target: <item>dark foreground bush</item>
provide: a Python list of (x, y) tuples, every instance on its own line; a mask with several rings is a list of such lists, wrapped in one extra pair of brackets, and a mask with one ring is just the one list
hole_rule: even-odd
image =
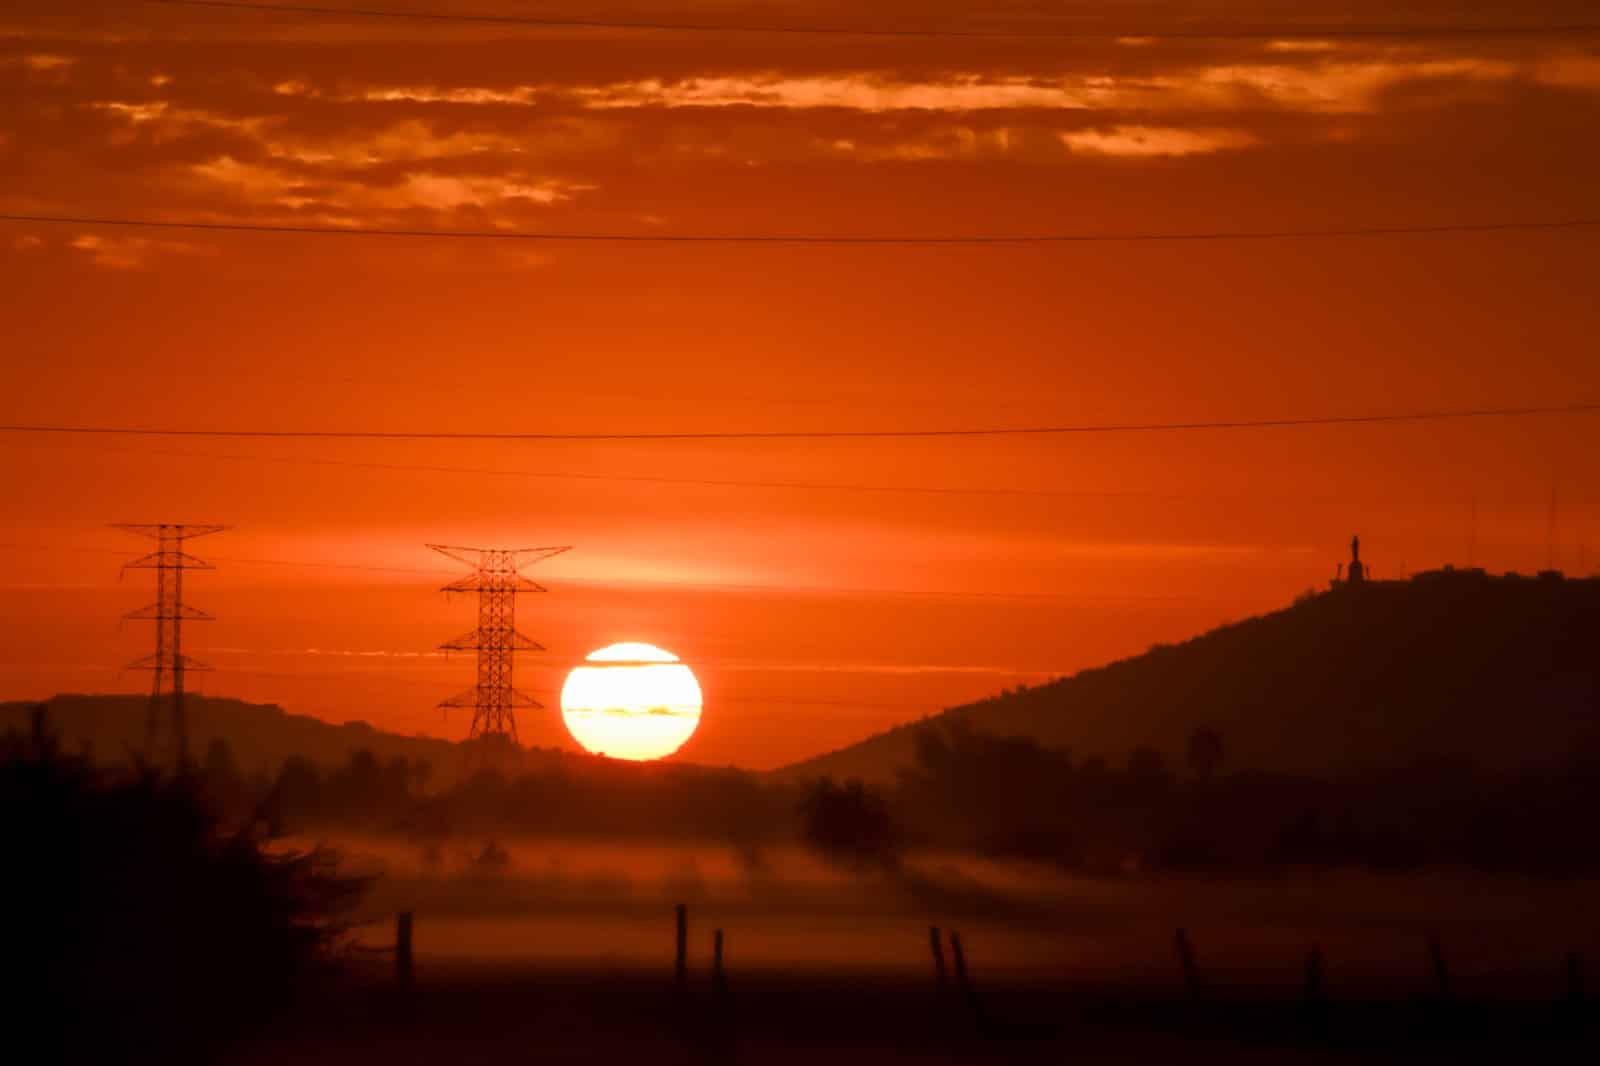
[(250, 830), (223, 831), (190, 775), (165, 776), (149, 770), (113, 774), (59, 752), (40, 712), (29, 735), (11, 734), (0, 740), (0, 814), (10, 919), (18, 935), (5, 938), (8, 967), (25, 985), (22, 1009), (12, 1015), (11, 1044), (37, 1048), (33, 1061), (203, 1061), (268, 1017), (327, 956), (342, 932), (339, 919), (358, 898), (363, 884), (337, 875), (330, 852), (271, 854)]

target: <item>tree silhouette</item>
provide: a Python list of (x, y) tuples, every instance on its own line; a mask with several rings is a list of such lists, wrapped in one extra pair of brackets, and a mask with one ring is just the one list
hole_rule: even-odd
[(1130, 753), (1127, 770), (1129, 777), (1140, 783), (1156, 783), (1165, 780), (1168, 775), (1166, 761), (1160, 751), (1148, 745), (1141, 745)]
[(1225, 752), (1221, 735), (1215, 730), (1208, 727), (1202, 727), (1195, 730), (1189, 738), (1187, 748), (1187, 759), (1189, 767), (1194, 774), (1203, 781), (1210, 781), (1223, 765)]
[(816, 781), (801, 799), (802, 840), (829, 861), (857, 870), (879, 867), (893, 867), (897, 861), (898, 843), (897, 834), (883, 797), (858, 779), (848, 780), (841, 786), (828, 777)]

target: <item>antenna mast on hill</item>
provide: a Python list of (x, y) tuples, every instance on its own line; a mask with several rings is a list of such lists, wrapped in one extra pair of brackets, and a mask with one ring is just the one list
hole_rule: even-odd
[(157, 550), (125, 564), (122, 569), (153, 569), (157, 571), (157, 602), (124, 615), (126, 619), (155, 621), (156, 625), (155, 652), (128, 664), (126, 668), (151, 670), (154, 674), (146, 725), (146, 757), (159, 763), (156, 749), (164, 705), (170, 708), (170, 729), (177, 769), (189, 765), (184, 678), (188, 671), (203, 671), (211, 668), (182, 653), (182, 622), (212, 620), (213, 616), (182, 603), (183, 575), (186, 570), (214, 570), (211, 564), (183, 551), (185, 541), (223, 531), (228, 527), (217, 525), (149, 524), (116, 524), (112, 527), (157, 541)]
[(477, 651), (477, 682), (475, 687), (438, 705), (442, 708), (472, 708), (474, 713), (468, 738), (499, 737), (513, 743), (517, 742), (515, 708), (540, 708), (540, 704), (513, 688), (513, 658), (516, 651), (543, 651), (543, 647), (515, 629), (515, 598), (518, 591), (541, 592), (548, 591), (519, 572), (524, 568), (567, 551), (570, 546), (511, 550), (468, 548), (429, 544), (428, 548), (473, 568), (474, 574), (444, 587), (444, 592), (476, 592), (478, 596), (478, 628), (440, 646), (442, 650)]

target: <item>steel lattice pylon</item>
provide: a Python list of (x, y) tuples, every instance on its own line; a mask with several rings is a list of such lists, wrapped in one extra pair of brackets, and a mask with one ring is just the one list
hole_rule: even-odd
[(523, 568), (570, 550), (570, 546), (507, 550), (468, 548), (429, 544), (429, 548), (475, 569), (473, 574), (444, 587), (444, 592), (476, 592), (478, 596), (478, 628), (440, 646), (442, 650), (471, 650), (477, 652), (477, 682), (475, 687), (438, 705), (443, 708), (470, 708), (474, 711), (469, 738), (496, 736), (517, 742), (515, 708), (537, 708), (542, 705), (515, 690), (513, 683), (513, 662), (516, 651), (543, 651), (543, 647), (515, 629), (515, 597), (519, 591), (542, 592), (546, 589), (521, 574)]
[(152, 670), (154, 675), (146, 724), (146, 757), (159, 763), (157, 748), (163, 705), (170, 700), (170, 722), (175, 764), (180, 769), (189, 765), (184, 679), (186, 672), (209, 670), (208, 666), (182, 653), (182, 622), (212, 620), (212, 616), (182, 603), (184, 571), (189, 570), (213, 570), (213, 565), (183, 551), (184, 541), (226, 530), (225, 525), (119, 524), (112, 527), (157, 541), (157, 550), (124, 565), (123, 569), (153, 569), (157, 571), (158, 602), (124, 615), (128, 619), (156, 622), (156, 644), (154, 653), (129, 663), (126, 668)]

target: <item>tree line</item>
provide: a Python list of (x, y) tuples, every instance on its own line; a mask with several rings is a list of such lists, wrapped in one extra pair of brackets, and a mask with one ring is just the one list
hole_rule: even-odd
[(853, 868), (894, 865), (908, 850), (943, 849), (1044, 863), (1066, 870), (1108, 875), (1152, 871), (1248, 871), (1300, 866), (1401, 870), (1441, 865), (1556, 874), (1600, 871), (1600, 845), (1572, 829), (1572, 812), (1593, 809), (1600, 798), (1600, 765), (1576, 763), (1543, 772), (1498, 773), (1459, 760), (1419, 759), (1409, 765), (1335, 778), (1260, 772), (1228, 765), (1225, 737), (1209, 727), (1194, 730), (1179, 761), (1143, 746), (1119, 764), (1022, 738), (985, 733), (959, 722), (923, 725), (916, 734), (913, 760), (887, 785), (824, 778), (797, 783), (739, 770), (575, 757), (519, 764), (516, 752), (482, 752), (480, 770), (445, 788), (433, 788), (429, 764), (397, 757), (384, 762), (359, 749), (340, 765), (325, 769), (301, 757), (285, 761), (275, 778), (244, 779), (223, 742), (213, 743), (199, 771), (209, 793), (235, 814), (259, 808), (277, 830), (309, 831), (338, 826), (436, 841), (455, 836), (518, 834), (596, 838), (714, 840), (749, 848), (800, 840), (831, 861)]

